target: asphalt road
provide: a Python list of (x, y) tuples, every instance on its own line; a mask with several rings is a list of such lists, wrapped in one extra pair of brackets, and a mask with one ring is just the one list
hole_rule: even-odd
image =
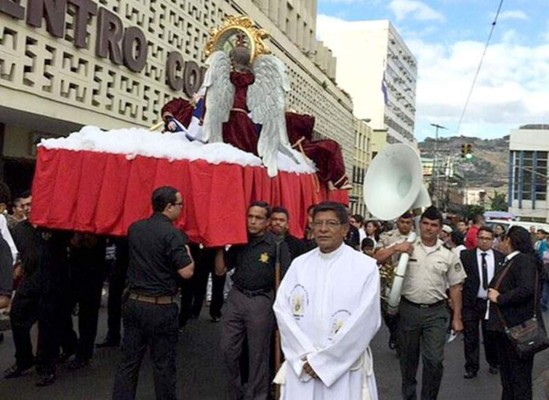
[[(205, 309), (200, 319), (191, 321), (181, 335), (178, 350), (178, 392), (180, 399), (191, 400), (213, 400), (224, 399), (225, 375), (218, 346), (220, 333), (219, 324), (210, 322)], [(92, 365), (77, 371), (71, 371), (61, 366), (58, 372), (58, 380), (51, 386), (39, 389), (33, 385), (37, 374), (33, 371), (20, 378), (8, 380), (0, 379), (0, 398), (7, 400), (31, 399), (40, 400), (104, 400), (110, 398), (113, 376), (120, 354), (120, 349), (97, 349)], [(447, 345), (444, 376), (439, 397), (442, 400), (460, 400), (467, 399), (498, 400), (501, 396), (499, 377), (488, 374), (487, 365), (482, 366), (477, 378), (472, 380), (463, 380), (463, 343), (460, 336), (455, 341)], [(378, 389), (380, 399), (400, 399), (400, 377), (398, 361), (393, 351), (387, 348), (387, 331), (384, 326), (372, 343)], [(534, 369), (535, 393), (534, 400), (548, 400), (548, 396), (544, 394), (544, 385), (549, 385), (549, 350), (537, 355)], [(154, 389), (150, 362), (146, 356), (143, 363), (138, 388), (138, 399), (154, 399)], [(14, 349), (11, 332), (5, 332), (5, 340), (0, 345), (0, 372), (9, 367), (13, 362)], [(106, 330), (106, 311), (101, 309), (99, 336), (102, 340)], [(549, 315), (545, 314), (545, 319), (549, 324)], [(418, 373), (418, 382), (422, 381)]]

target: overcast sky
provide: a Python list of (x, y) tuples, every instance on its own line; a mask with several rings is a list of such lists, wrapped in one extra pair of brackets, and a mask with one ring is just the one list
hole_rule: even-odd
[(458, 132), (459, 121), (499, 5), (501, 0), (318, 0), (318, 37), (322, 38), (323, 27), (350, 21), (389, 19), (418, 60), (418, 78), (416, 104), (416, 122), (415, 135), (419, 141), (434, 134), (433, 122), (444, 126), (449, 130), (439, 132), (441, 137), (461, 135), (494, 138), (508, 135), (510, 130), (524, 124), (539, 123), (549, 123), (549, 0), (504, 0), (503, 5), (478, 78)]

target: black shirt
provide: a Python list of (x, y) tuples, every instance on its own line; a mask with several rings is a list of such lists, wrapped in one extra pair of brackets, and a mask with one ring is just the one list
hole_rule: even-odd
[(174, 295), (178, 288), (178, 271), (193, 262), (186, 250), (187, 238), (183, 233), (175, 228), (170, 220), (161, 213), (154, 213), (150, 218), (133, 223), (128, 230), (129, 252), (128, 287), (133, 292), (149, 296), (155, 296)]
[(30, 279), (35, 275), (39, 268), (39, 248), (41, 241), (41, 236), (39, 231), (30, 224), (29, 220), (24, 220), (19, 223), (13, 228), (12, 235), (15, 244), (19, 252), (19, 256), (23, 270), (25, 275), (25, 279)]
[[(266, 232), (263, 236), (257, 237), (250, 237), (248, 244), (235, 246), (231, 247), (227, 254), (227, 264), (229, 269), (236, 268), (233, 277), (234, 284), (240, 289), (249, 290), (265, 290), (274, 289), (275, 275), (276, 249), (275, 235), (270, 232)], [(282, 277), (288, 269), (290, 262), (290, 256), (287, 244), (284, 242), (280, 242), (280, 261)]]
[(73, 282), (93, 284), (99, 277), (103, 277), (106, 264), (106, 239), (103, 237), (93, 237), (91, 238), (86, 235), (76, 234), (81, 237), (73, 237), (70, 243), (69, 250), (69, 264), (71, 272), (71, 281)]
[(358, 229), (352, 225), (349, 224), (349, 229), (347, 235), (345, 239), (345, 243), (352, 247), (356, 250), (359, 249), (360, 243), (360, 235)]
[(292, 260), (306, 252), (305, 246), (302, 240), (299, 239), (289, 234), (285, 235), (284, 240), (288, 246), (289, 251), (291, 259)]

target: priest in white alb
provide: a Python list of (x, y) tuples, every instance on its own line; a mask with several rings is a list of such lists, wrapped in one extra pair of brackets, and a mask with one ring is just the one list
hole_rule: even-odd
[(315, 206), (312, 225), (317, 248), (295, 259), (284, 277), (278, 290), (274, 307), (280, 333), (282, 349), (286, 360), (275, 379), (275, 383), (281, 384), (281, 399), (290, 400), (359, 400), (363, 399), (377, 400), (377, 391), (373, 369), (373, 360), (368, 346), (381, 325), (379, 274), (375, 260), (355, 250), (343, 242), (348, 230), (348, 215), (343, 205), (332, 202), (325, 202)]

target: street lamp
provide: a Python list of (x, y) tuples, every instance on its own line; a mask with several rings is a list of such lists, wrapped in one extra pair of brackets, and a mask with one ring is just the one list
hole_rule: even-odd
[(436, 193), (438, 199), (438, 189), (437, 180), (436, 176), (438, 175), (438, 137), (439, 129), (448, 129), (440, 124), (430, 123), (431, 126), (435, 127), (435, 142), (433, 158), (432, 180), (432, 189), (433, 193)]

